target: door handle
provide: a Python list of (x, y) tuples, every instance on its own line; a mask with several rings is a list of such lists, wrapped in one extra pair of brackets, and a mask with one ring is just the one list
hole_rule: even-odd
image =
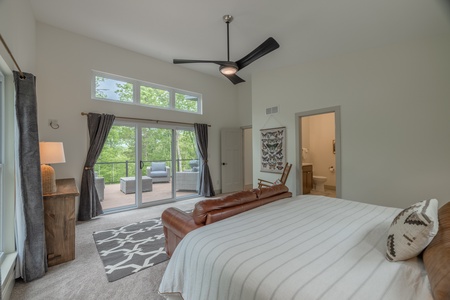
[(142, 161), (140, 161), (140, 169), (142, 170), (144, 166), (144, 162)]
[(221, 164), (224, 165), (224, 166), (228, 164), (224, 162)]

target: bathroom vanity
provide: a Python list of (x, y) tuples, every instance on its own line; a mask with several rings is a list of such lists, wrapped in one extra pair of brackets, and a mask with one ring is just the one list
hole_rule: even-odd
[(313, 187), (313, 168), (312, 164), (308, 163), (303, 163), (302, 166), (302, 177), (303, 183), (302, 181), (303, 190), (303, 194), (309, 194), (311, 191)]

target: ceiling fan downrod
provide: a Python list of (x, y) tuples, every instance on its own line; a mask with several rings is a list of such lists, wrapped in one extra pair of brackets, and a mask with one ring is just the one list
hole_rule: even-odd
[(230, 61), (230, 53), (229, 36), (229, 22), (230, 24), (233, 20), (233, 16), (229, 15), (224, 15), (223, 18), (224, 21), (227, 25), (227, 61)]

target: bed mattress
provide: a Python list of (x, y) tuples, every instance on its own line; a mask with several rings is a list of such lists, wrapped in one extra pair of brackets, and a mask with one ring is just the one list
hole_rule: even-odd
[(388, 262), (385, 257), (387, 233), (392, 220), (402, 210), (393, 208), (340, 199), (317, 196), (299, 196), (293, 198), (283, 199), (192, 231), (179, 244), (168, 265), (160, 286), (160, 294), (168, 296), (179, 295), (186, 300), (203, 300), (226, 299), (230, 300), (299, 299), (418, 299), (422, 300), (433, 299), (424, 267), (420, 257), (401, 262)]

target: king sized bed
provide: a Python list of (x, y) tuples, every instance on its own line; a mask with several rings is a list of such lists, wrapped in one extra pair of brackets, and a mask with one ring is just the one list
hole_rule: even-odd
[(449, 232), (446, 233), (446, 248), (441, 248), (441, 242), (430, 256), (429, 263), (425, 258), (425, 264), (430, 264), (434, 276), (429, 276), (421, 255), (402, 261), (391, 262), (386, 259), (386, 246), (388, 233), (393, 219), (403, 210), (340, 199), (317, 196), (299, 196), (294, 198), (282, 199), (192, 231), (180, 242), (170, 260), (160, 286), (160, 294), (169, 299), (200, 300), (232, 300), (299, 299), (305, 300), (320, 299), (439, 299), (449, 299), (449, 294), (441, 293), (449, 279)]

